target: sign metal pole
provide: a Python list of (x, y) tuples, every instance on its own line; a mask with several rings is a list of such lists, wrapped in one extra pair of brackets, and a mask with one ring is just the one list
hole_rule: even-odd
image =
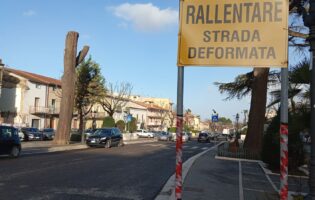
[(286, 68), (282, 68), (281, 71), (281, 108), (280, 113), (281, 111), (280, 138), (280, 199), (283, 200), (287, 200), (288, 198), (288, 69)]
[(176, 132), (176, 168), (175, 189), (175, 197), (177, 200), (181, 200), (182, 198), (182, 181), (183, 183), (182, 176), (182, 139), (183, 119), (183, 98), (184, 78), (184, 67), (179, 65), (178, 69), (178, 73), (177, 94), (177, 111)]

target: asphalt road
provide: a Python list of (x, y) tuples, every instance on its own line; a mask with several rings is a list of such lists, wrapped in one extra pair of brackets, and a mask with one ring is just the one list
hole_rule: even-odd
[[(120, 148), (116, 147), (108, 149), (98, 148), (47, 154), (22, 156), (18, 159), (0, 158), (0, 199), (15, 200), (23, 199), (42, 200), (50, 199), (57, 200), (89, 200), (94, 199), (117, 200), (139, 200), (143, 199), (147, 200), (152, 199), (158, 194), (168, 179), (175, 172), (175, 143), (169, 142), (156, 142), (154, 143), (148, 143), (127, 145)], [(183, 156), (184, 161), (190, 157), (212, 146), (213, 144), (204, 143), (200, 144), (195, 141), (191, 141), (185, 144), (184, 143)]]

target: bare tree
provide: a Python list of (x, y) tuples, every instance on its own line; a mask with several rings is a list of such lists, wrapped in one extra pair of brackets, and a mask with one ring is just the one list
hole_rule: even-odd
[(102, 106), (105, 111), (109, 116), (113, 117), (113, 116), (117, 110), (123, 108), (128, 102), (129, 101), (132, 89), (132, 84), (123, 82), (118, 85), (117, 82), (114, 86), (111, 82), (106, 85), (106, 97), (102, 99), (99, 100), (100, 105)]

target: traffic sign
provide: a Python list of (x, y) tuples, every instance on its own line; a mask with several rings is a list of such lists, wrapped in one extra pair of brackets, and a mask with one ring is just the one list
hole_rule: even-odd
[(127, 122), (131, 122), (132, 120), (132, 116), (133, 115), (129, 114), (127, 116)]
[(216, 115), (212, 115), (212, 122), (218, 122), (219, 120), (218, 121), (219, 117), (218, 119), (218, 114), (214, 114)]
[(180, 23), (179, 38), (178, 57), (177, 66), (237, 66), (260, 67), (287, 67), (288, 61), (288, 6), (289, 1), (285, 0), (276, 0), (272, 1), (268, 0), (239, 0), (235, 1), (227, 0), (186, 0), (180, 2)]

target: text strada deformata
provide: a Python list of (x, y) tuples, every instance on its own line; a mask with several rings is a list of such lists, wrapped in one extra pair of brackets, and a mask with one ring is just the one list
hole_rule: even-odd
[(288, 35), (287, 28), (287, 21), (288, 9), (286, 0), (275, 0), (266, 1), (262, 0), (240, 1), (219, 0), (205, 1), (183, 0), (181, 6), (181, 19), (179, 39), (179, 53), (178, 66), (189, 65), (212, 65), (253, 66), (268, 67), (272, 66), (279, 67), (287, 67), (287, 39)]

